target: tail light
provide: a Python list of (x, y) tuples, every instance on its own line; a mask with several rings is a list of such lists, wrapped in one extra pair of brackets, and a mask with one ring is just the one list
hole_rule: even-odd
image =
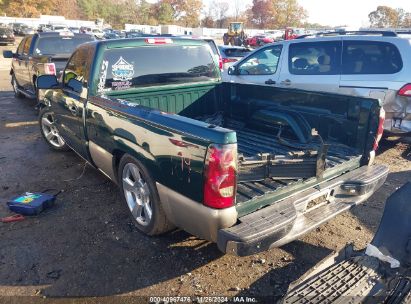
[(45, 74), (48, 75), (56, 75), (56, 68), (54, 63), (45, 63), (44, 66)]
[(384, 109), (381, 106), (379, 118), (379, 122), (376, 136), (373, 147), (373, 150), (376, 151), (378, 147), (379, 141), (381, 140), (383, 133), (384, 129), (385, 113)]
[(407, 84), (405, 85), (398, 91), (398, 95), (402, 96), (411, 97), (411, 84)]
[(149, 44), (169, 44), (173, 43), (173, 40), (169, 38), (149, 38), (145, 39), (145, 42)]
[(238, 59), (227, 58), (223, 58), (222, 60), (223, 64), (232, 62), (236, 62), (237, 60)]
[(206, 160), (206, 165), (204, 177), (204, 205), (214, 208), (219, 209), (227, 208), (233, 206), (235, 201), (237, 168), (237, 144), (229, 144), (227, 145), (212, 145), (208, 148)]
[(221, 56), (219, 56), (219, 68), (222, 72), (223, 68), (223, 60)]

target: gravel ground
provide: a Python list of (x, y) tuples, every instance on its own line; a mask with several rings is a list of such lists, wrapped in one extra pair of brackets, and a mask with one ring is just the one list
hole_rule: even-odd
[(49, 188), (61, 189), (55, 207), (35, 217), (31, 217), (21, 222), (0, 225), (0, 296), (31, 296), (30, 301), (44, 297), (112, 296), (127, 295), (132, 297), (114, 298), (124, 303), (139, 296), (270, 296), (267, 301), (271, 302), (286, 291), (289, 284), (330, 254), (341, 249), (348, 243), (352, 242), (356, 248), (364, 248), (375, 232), (382, 214), (385, 200), (394, 191), (411, 178), (411, 145), (394, 137), (383, 140), (376, 162), (388, 165), (391, 170), (386, 183), (365, 203), (352, 210), (337, 217), (304, 237), (285, 246), (256, 255), (242, 258), (221, 254), (215, 245), (196, 238), (182, 231), (176, 231), (160, 237), (147, 237), (138, 232), (128, 218), (127, 209), (121, 204), (117, 188), (97, 171), (85, 165), (83, 161), (72, 152), (56, 153), (51, 151), (40, 136), (33, 100), (14, 98), (9, 82), (7, 63), (2, 57), (0, 61), (0, 217), (11, 215), (3, 202), (9, 197), (27, 191), (39, 191)]

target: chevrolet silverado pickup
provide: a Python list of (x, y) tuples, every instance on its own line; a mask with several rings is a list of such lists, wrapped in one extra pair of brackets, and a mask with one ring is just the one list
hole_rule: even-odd
[(201, 40), (159, 37), (147, 38), (99, 41), (83, 44), (76, 49), (66, 65), (61, 82), (53, 75), (45, 75), (37, 78), (37, 86), (44, 94), (39, 119), (41, 133), (50, 147), (56, 150), (73, 150), (119, 186), (124, 203), (138, 229), (149, 236), (163, 233), (177, 227), (202, 238), (216, 243), (222, 252), (243, 256), (280, 246), (297, 238), (337, 215), (364, 201), (384, 183), (389, 169), (385, 166), (372, 164), (383, 129), (384, 113), (378, 100), (367, 98), (255, 85), (222, 82), (218, 62), (207, 43)]

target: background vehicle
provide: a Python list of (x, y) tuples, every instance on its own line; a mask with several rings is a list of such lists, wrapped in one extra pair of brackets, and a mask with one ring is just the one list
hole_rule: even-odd
[(246, 35), (244, 31), (244, 26), (243, 22), (230, 22), (228, 29), (228, 32), (223, 35), (223, 37), (224, 45), (241, 46), (244, 42), (246, 38)]
[[(204, 239), (216, 242), (223, 252), (241, 255), (247, 255), (289, 242), (336, 215), (365, 200), (384, 182), (388, 172), (385, 166), (371, 165), (378, 142), (382, 118), (378, 100), (358, 97), (282, 89), (265, 86), (230, 83), (221, 83), (218, 62), (205, 41), (201, 40), (157, 37), (139, 39), (107, 40), (82, 45), (75, 51), (67, 64), (60, 84), (54, 75), (44, 75), (38, 78), (37, 85), (44, 93), (44, 105), (39, 115), (41, 131), (47, 143), (55, 150), (71, 148), (120, 186), (125, 205), (138, 229), (149, 235), (160, 234), (177, 226)], [(318, 134), (312, 132), (314, 127)]]
[(250, 37), (249, 37), (244, 40), (244, 45), (247, 46), (254, 47), (258, 47), (262, 46), (266, 44), (273, 43), (274, 41), (274, 39), (268, 36), (262, 35), (258, 35)]
[(385, 130), (398, 133), (404, 133), (411, 132), (411, 84), (410, 80), (411, 70), (411, 50), (410, 39), (398, 37), (394, 32), (340, 32), (319, 34), (316, 36), (279, 42), (259, 49), (235, 64), (224, 80), (231, 82), (266, 84), (272, 86), (330, 92), (377, 98), (382, 99), (386, 111)]
[(68, 28), (69, 30), (70, 31), (74, 33), (80, 33), (80, 29), (81, 28), (72, 26)]
[(305, 30), (300, 28), (286, 28), (285, 31), (284, 36), (284, 40), (289, 40), (296, 39), (296, 38), (305, 34), (306, 34)]
[(25, 24), (21, 23), (14, 23), (13, 26), (13, 31), (15, 35), (20, 35), (20, 29), (22, 26), (26, 26)]
[(227, 46), (218, 46), (219, 51), (221, 56), (223, 65), (223, 69), (226, 70), (233, 64), (247, 55), (253, 51), (250, 49), (245, 47)]
[(113, 32), (106, 32), (103, 37), (105, 39), (117, 39), (121, 38), (117, 33)]
[(10, 44), (14, 44), (15, 40), (15, 38), (12, 29), (11, 29), (7, 27), (0, 27), (0, 44), (6, 44), (4, 45)]
[(44, 32), (24, 37), (20, 43), (15, 54), (11, 51), (4, 51), (2, 55), (6, 58), (13, 58), (10, 72), (12, 85), (15, 93), (18, 96), (24, 95), (31, 98), (37, 97), (36, 80), (39, 75), (48, 74), (53, 74), (60, 76), (63, 69), (72, 52), (78, 45), (95, 40), (93, 36), (86, 34), (75, 34), (68, 32)]
[(104, 35), (104, 32), (101, 30), (97, 28), (93, 28), (91, 31), (92, 34), (98, 39), (103, 39)]
[(54, 32), (65, 32), (69, 31), (69, 29), (66, 25), (62, 24), (55, 24), (51, 25), (51, 26), (50, 30)]

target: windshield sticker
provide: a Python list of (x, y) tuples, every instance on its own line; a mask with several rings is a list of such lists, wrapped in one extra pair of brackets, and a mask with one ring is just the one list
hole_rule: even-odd
[(103, 60), (102, 64), (100, 77), (98, 85), (98, 92), (102, 92), (105, 91), (105, 86), (107, 75), (108, 65), (108, 61)]
[(132, 86), (132, 82), (131, 82), (127, 80), (125, 81), (112, 82), (112, 86), (113, 90), (123, 90), (128, 89)]
[(134, 74), (134, 66), (130, 64), (126, 61), (120, 56), (120, 57), (116, 63), (112, 65), (112, 70), (113, 80), (120, 81), (124, 81), (131, 80)]

